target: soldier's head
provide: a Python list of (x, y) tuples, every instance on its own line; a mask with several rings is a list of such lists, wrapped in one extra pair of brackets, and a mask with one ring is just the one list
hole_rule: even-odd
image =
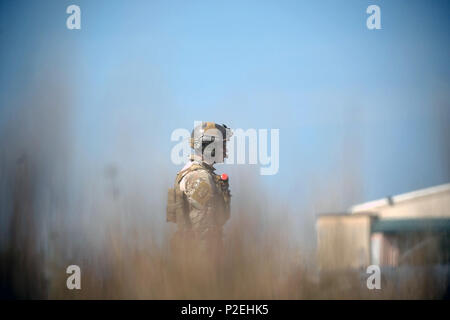
[(200, 124), (195, 126), (191, 134), (190, 145), (196, 155), (201, 156), (203, 160), (210, 164), (217, 163), (222, 163), (227, 156), (226, 144), (232, 135), (231, 130), (225, 125), (219, 125), (213, 122), (203, 122)]

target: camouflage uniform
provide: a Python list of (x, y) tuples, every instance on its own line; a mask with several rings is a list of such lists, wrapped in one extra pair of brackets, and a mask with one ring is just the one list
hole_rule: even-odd
[(189, 255), (198, 248), (203, 253), (219, 253), (222, 245), (222, 228), (230, 216), (230, 195), (228, 177), (224, 174), (220, 176), (215, 174), (213, 164), (223, 162), (226, 157), (226, 143), (232, 134), (228, 127), (211, 122), (203, 122), (194, 128), (192, 132), (190, 145), (194, 152), (186, 166), (177, 174), (174, 187), (168, 190), (167, 221), (177, 223), (177, 230), (172, 241), (172, 249)]
[(228, 183), (228, 179), (214, 173), (214, 167), (202, 161), (198, 158), (194, 157), (177, 175), (175, 188), (177, 189), (177, 184), (184, 200), (183, 207), (183, 216), (177, 216), (177, 220), (178, 230), (174, 240), (182, 242), (174, 245), (179, 246), (193, 241), (194, 246), (205, 252), (210, 253), (220, 251), (222, 244), (222, 228), (230, 216), (230, 193)]

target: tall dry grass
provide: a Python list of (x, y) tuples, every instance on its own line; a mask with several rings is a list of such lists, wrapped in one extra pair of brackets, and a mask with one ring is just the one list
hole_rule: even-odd
[[(64, 103), (68, 100), (56, 81), (49, 86), (47, 95), (38, 90), (37, 99), (28, 101), (14, 112), (7, 126), (2, 128), (0, 139), (1, 210), (0, 215), (0, 294), (2, 298), (99, 299), (350, 299), (441, 298), (445, 295), (446, 285), (436, 285), (432, 274), (425, 272), (408, 274), (399, 269), (392, 277), (384, 280), (382, 291), (367, 290), (366, 279), (358, 272), (322, 275), (316, 268), (314, 252), (315, 235), (313, 219), (303, 219), (303, 229), (298, 229), (294, 217), (302, 216), (308, 205), (294, 210), (260, 187), (255, 189), (256, 184), (251, 175), (239, 179), (240, 188), (235, 189), (232, 205), (232, 217), (225, 229), (224, 249), (220, 264), (214, 268), (200, 256), (182, 260), (170, 254), (169, 240), (173, 231), (164, 221), (164, 204), (167, 184), (160, 181), (172, 181), (173, 177), (156, 163), (148, 165), (155, 168), (151, 175), (121, 167), (103, 173), (106, 161), (91, 166), (78, 154), (73, 152), (73, 143), (70, 131), (72, 110)], [(338, 201), (344, 203), (341, 181), (338, 177), (330, 189), (329, 183), (314, 187), (318, 207), (331, 208), (336, 201), (331, 198), (339, 194)], [(80, 265), (82, 273), (81, 290), (67, 290), (66, 285), (66, 267), (72, 264)], [(299, 238), (298, 232), (305, 232), (305, 236)]]

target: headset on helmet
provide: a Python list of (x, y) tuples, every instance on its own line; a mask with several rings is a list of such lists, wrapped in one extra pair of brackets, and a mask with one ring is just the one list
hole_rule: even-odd
[(210, 143), (219, 139), (223, 141), (228, 141), (232, 135), (231, 129), (224, 124), (220, 125), (213, 122), (203, 122), (194, 128), (191, 134), (190, 145), (192, 149), (201, 151), (204, 146)]

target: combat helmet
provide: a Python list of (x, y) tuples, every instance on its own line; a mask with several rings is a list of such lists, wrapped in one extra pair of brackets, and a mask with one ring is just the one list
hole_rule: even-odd
[[(225, 149), (226, 141), (229, 141), (232, 134), (231, 129), (224, 124), (220, 125), (213, 122), (203, 122), (196, 126), (191, 133), (190, 146), (198, 155), (202, 154), (204, 150), (207, 146), (213, 142), (218, 142), (222, 141)], [(214, 157), (214, 150), (212, 155)]]

